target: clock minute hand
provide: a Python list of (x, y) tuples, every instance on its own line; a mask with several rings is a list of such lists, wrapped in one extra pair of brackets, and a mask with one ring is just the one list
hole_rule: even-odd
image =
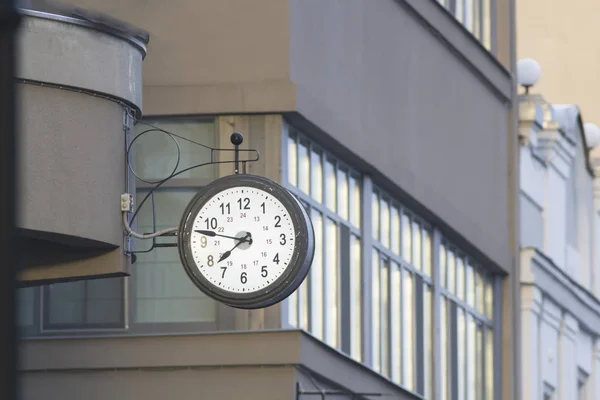
[(240, 238), (238, 237), (229, 236), (218, 234), (213, 231), (207, 230), (195, 230), (196, 233), (198, 233), (202, 234), (206, 236), (213, 237), (217, 236), (240, 241), (246, 241), (245, 237)]

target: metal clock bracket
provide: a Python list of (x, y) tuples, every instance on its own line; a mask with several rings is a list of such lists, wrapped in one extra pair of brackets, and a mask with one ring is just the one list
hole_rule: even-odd
[(302, 386), (300, 382), (296, 382), (296, 400), (309, 400), (309, 398), (315, 398), (318, 396), (322, 400), (328, 400), (329, 396), (337, 398), (344, 397), (350, 400), (358, 400), (367, 399), (373, 397), (383, 397), (386, 395), (379, 393), (361, 393), (349, 391), (337, 390), (328, 390), (319, 388), (313, 381), (313, 383), (317, 388), (317, 390), (305, 390)]
[[(234, 173), (239, 175), (241, 163), (241, 173), (245, 175), (247, 163), (256, 162), (260, 159), (260, 152), (255, 149), (239, 149), (244, 139), (242, 133), (236, 132), (232, 133), (230, 140), (235, 148), (214, 148), (157, 127), (142, 121), (137, 122), (146, 125), (148, 129), (135, 136), (128, 145), (126, 149), (127, 165), (130, 172), (140, 181), (154, 185), (142, 200), (137, 207), (135, 207), (132, 194), (127, 193), (121, 194), (121, 209), (124, 228), (129, 238), (146, 239), (152, 239), (152, 245), (145, 250), (132, 251), (130, 247), (125, 250), (126, 255), (131, 256), (134, 264), (136, 260), (136, 254), (150, 252), (157, 248), (170, 247), (177, 247), (177, 243), (157, 243), (157, 237), (176, 237), (178, 228), (174, 227), (156, 231), (156, 213), (154, 197), (155, 190), (171, 179), (183, 173), (193, 169), (218, 164), (234, 164)], [(133, 144), (142, 136), (150, 132), (161, 132), (169, 136), (177, 148), (176, 164), (168, 177), (157, 181), (146, 180), (137, 175), (130, 161), (130, 155)], [(191, 166), (178, 171), (181, 155), (181, 151), (176, 138), (183, 140), (206, 149), (210, 150), (210, 161)], [(140, 209), (146, 202), (151, 197), (152, 209), (152, 233), (136, 233), (131, 226), (137, 216)], [(225, 152), (234, 152), (234, 160), (220, 161), (215, 161), (215, 154)], [(240, 159), (240, 152), (255, 154), (252, 159), (250, 154), (247, 159)], [(130, 212), (133, 213), (130, 219), (128, 216)]]

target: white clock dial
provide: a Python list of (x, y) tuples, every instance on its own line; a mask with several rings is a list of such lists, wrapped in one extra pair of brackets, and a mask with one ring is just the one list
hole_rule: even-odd
[(247, 186), (238, 186), (220, 191), (205, 203), (194, 218), (190, 238), (190, 246), (191, 254), (199, 273), (215, 286), (225, 291), (235, 293), (250, 293), (263, 290), (284, 274), (294, 253), (296, 232), (291, 216), (281, 201), (266, 191)]
[(314, 233), (308, 214), (300, 202), (289, 191), (265, 177), (241, 174), (222, 177), (210, 183), (191, 200), (183, 214), (178, 231), (178, 249), (183, 268), (196, 286), (210, 297), (226, 305), (243, 309), (254, 309), (267, 307), (283, 300), (297, 289), (308, 273), (314, 254)]

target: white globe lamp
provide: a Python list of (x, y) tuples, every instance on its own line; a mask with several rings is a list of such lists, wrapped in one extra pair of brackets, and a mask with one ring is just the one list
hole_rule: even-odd
[(519, 85), (524, 87), (526, 95), (529, 91), (529, 88), (534, 86), (539, 80), (541, 76), (541, 67), (536, 61), (532, 59), (526, 58), (518, 61), (517, 66), (517, 77)]
[(596, 125), (592, 123), (585, 123), (584, 126), (584, 134), (586, 142), (588, 148), (593, 148), (600, 144), (600, 128)]

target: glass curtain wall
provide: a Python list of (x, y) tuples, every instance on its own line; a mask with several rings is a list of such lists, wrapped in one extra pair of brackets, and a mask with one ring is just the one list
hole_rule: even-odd
[(288, 162), (287, 177), (288, 187), (307, 207), (313, 224), (316, 246), (314, 259), (309, 275), (297, 291), (287, 299), (287, 321), (289, 325), (301, 327), (333, 347), (341, 350), (360, 360), (362, 344), (361, 285), (361, 216), (360, 175), (329, 153), (297, 132), (291, 131), (287, 136), (285, 146)]
[[(369, 178), (361, 175), (329, 151), (293, 128), (288, 127), (284, 142), (284, 181), (289, 190), (300, 198), (309, 210), (314, 225), (317, 249), (309, 277), (296, 292), (284, 302), (288, 326), (301, 328), (400, 385), (427, 398), (432, 398), (434, 381), (434, 356), (441, 362), (440, 400), (466, 400), (493, 399), (495, 372), (498, 363), (495, 359), (495, 304), (499, 295), (496, 289), (497, 277), (487, 272), (482, 265), (455, 246), (434, 227), (375, 184), (363, 185)], [(439, 348), (436, 349), (435, 327), (439, 333)], [(369, 343), (361, 340), (368, 328)], [(435, 307), (439, 308), (439, 319), (434, 321)]]

